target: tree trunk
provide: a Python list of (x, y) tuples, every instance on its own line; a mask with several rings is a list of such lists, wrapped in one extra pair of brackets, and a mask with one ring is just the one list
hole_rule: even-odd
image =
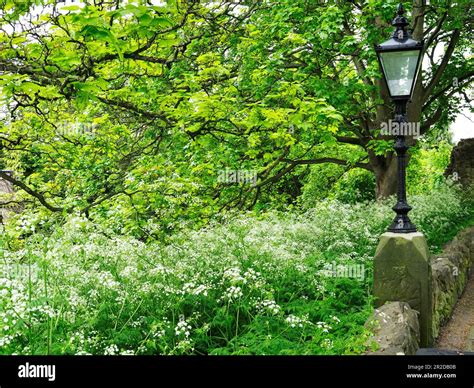
[(397, 190), (397, 161), (396, 157), (388, 159), (391, 160), (384, 166), (379, 166), (375, 169), (376, 187), (376, 196), (377, 200), (383, 199), (395, 194)]

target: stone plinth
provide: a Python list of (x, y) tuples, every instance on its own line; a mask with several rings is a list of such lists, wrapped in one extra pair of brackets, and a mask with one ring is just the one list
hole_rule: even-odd
[(374, 260), (374, 295), (376, 308), (388, 302), (396, 301), (408, 303), (411, 308), (419, 312), (420, 344), (423, 347), (431, 346), (433, 341), (432, 334), (432, 306), (430, 257), (429, 250), (424, 235), (418, 232), (412, 233), (398, 233), (386, 232), (381, 236)]

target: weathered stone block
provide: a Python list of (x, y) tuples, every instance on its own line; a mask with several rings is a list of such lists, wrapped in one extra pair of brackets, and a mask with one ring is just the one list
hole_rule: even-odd
[(411, 308), (419, 312), (420, 336), (420, 346), (431, 346), (433, 341), (432, 332), (432, 301), (430, 256), (425, 237), (422, 233), (398, 233), (386, 232), (381, 236), (374, 260), (374, 285), (375, 307), (383, 306), (387, 302), (396, 301), (408, 303)]
[(383, 355), (414, 355), (419, 347), (420, 335), (418, 317), (418, 313), (410, 307), (407, 303), (401, 302), (389, 302), (375, 310), (373, 315), (367, 320), (366, 327), (373, 331), (374, 336), (369, 339), (369, 345), (374, 342), (378, 345), (378, 349), (370, 354)]
[(446, 176), (452, 176), (465, 187), (474, 186), (474, 138), (470, 138), (466, 139), (462, 139), (452, 151), (450, 163), (445, 173)]

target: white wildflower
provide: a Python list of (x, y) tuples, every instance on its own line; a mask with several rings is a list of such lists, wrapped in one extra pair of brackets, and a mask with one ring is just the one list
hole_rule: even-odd
[(233, 300), (241, 298), (243, 295), (243, 293), (241, 287), (236, 286), (232, 286), (228, 288), (225, 293), (225, 297), (230, 300)]
[(321, 343), (321, 346), (326, 349), (332, 349), (333, 347), (333, 341), (327, 338), (325, 339), (323, 339)]
[(112, 344), (112, 345), (107, 346), (104, 351), (104, 355), (117, 355), (119, 351), (119, 349), (117, 345), (116, 344)]
[(255, 305), (255, 306), (260, 313), (268, 312), (274, 315), (278, 314), (280, 312), (281, 308), (274, 300), (263, 300), (259, 302)]
[(187, 339), (190, 335), (190, 331), (192, 328), (190, 324), (183, 318), (185, 317), (180, 317), (180, 319), (175, 328), (175, 335), (179, 337), (179, 336), (183, 336)]
[(330, 325), (324, 322), (320, 321), (321, 322), (317, 322), (316, 326), (320, 329), (321, 329), (323, 333), (327, 333), (333, 328)]

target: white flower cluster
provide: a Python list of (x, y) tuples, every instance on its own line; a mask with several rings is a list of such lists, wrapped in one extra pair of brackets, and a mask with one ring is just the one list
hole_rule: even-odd
[(107, 346), (104, 350), (104, 355), (117, 355), (119, 353), (119, 349), (117, 345), (115, 344), (114, 344)]
[(248, 284), (250, 288), (257, 289), (261, 289), (265, 287), (266, 283), (264, 279), (262, 277), (261, 272), (255, 271), (254, 269), (250, 268), (244, 273), (244, 279), (243, 283)]
[(243, 295), (243, 293), (241, 287), (235, 286), (230, 286), (226, 291), (224, 295), (226, 299), (231, 300), (236, 300), (242, 297)]
[(311, 323), (308, 318), (308, 314), (301, 317), (296, 316), (296, 315), (291, 314), (285, 318), (286, 323), (292, 328), (302, 328), (307, 324), (311, 324)]
[(157, 264), (156, 266), (149, 271), (150, 275), (155, 276), (161, 274), (169, 274), (173, 272), (171, 269), (166, 267), (161, 264)]
[(188, 294), (197, 295), (201, 295), (207, 296), (208, 294), (209, 286), (200, 284), (202, 285), (197, 286), (195, 282), (188, 282), (183, 285), (182, 293), (183, 295)]
[(77, 229), (81, 229), (90, 226), (90, 221), (85, 217), (78, 214), (76, 214), (70, 218), (67, 222), (67, 227), (71, 228), (72, 230)]
[(57, 314), (57, 312), (50, 306), (46, 304), (38, 306), (31, 307), (27, 310), (31, 313), (36, 313), (41, 315), (45, 315), (49, 318), (54, 318)]
[(333, 341), (327, 338), (326, 338), (322, 340), (320, 345), (324, 348), (330, 350), (328, 349), (332, 349), (334, 345), (333, 346)]
[(33, 222), (25, 217), (22, 217), (20, 220), (19, 225), (17, 225), (15, 229), (19, 231), (30, 232), (35, 232), (36, 228)]
[(192, 343), (189, 339), (185, 339), (177, 342), (175, 349), (178, 353), (179, 354), (187, 353), (195, 351)]
[(326, 289), (324, 285), (322, 284), (317, 284), (316, 287), (316, 289), (319, 293), (324, 294), (326, 291)]
[(245, 282), (245, 278), (241, 276), (241, 272), (240, 268), (234, 267), (232, 268), (226, 269), (223, 274), (224, 278), (229, 280), (233, 283)]
[(128, 278), (132, 277), (136, 275), (138, 271), (136, 267), (132, 266), (127, 266), (121, 271), (120, 275), (123, 277)]
[(14, 335), (1, 335), (0, 338), (0, 348), (1, 348), (10, 344), (15, 337)]
[(180, 319), (175, 328), (175, 335), (178, 337), (183, 336), (187, 339), (190, 335), (190, 331), (192, 328), (190, 324), (183, 318), (185, 317), (180, 317)]
[(303, 273), (307, 273), (309, 270), (308, 266), (304, 264), (300, 263), (298, 263), (295, 265), (295, 269), (299, 272)]
[[(3, 325), (0, 324), (0, 328), (3, 332), (0, 338), (5, 345), (9, 343), (15, 337), (20, 334), (14, 330), (18, 319), (22, 319), (28, 314), (28, 310), (26, 294), (23, 286), (16, 281), (7, 279), (0, 278), (0, 321)], [(10, 335), (6, 332), (11, 331)]]
[(319, 329), (321, 329), (323, 333), (327, 333), (333, 328), (330, 325), (324, 322), (320, 321), (321, 322), (317, 322), (316, 325)]
[[(68, 341), (70, 345), (76, 348), (75, 355), (83, 355), (96, 354), (101, 351), (99, 349), (103, 349), (104, 345), (100, 340), (99, 332), (95, 330), (88, 331), (87, 334), (82, 330), (80, 330), (73, 333), (70, 337)], [(110, 347), (112, 345), (108, 345), (106, 349)], [(113, 349), (111, 348), (108, 350), (113, 351)]]
[(258, 312), (261, 313), (269, 313), (273, 315), (277, 315), (281, 310), (281, 307), (273, 300), (263, 300), (258, 302), (255, 306)]
[(3, 330), (6, 331), (10, 330), (11, 326), (10, 327), (9, 322), (12, 326), (16, 325), (17, 321), (16, 319), (11, 319), (11, 322), (10, 319), (8, 317), (4, 317), (6, 318), (3, 318)]
[(129, 325), (136, 328), (143, 326), (145, 323), (145, 317), (143, 316), (141, 316), (136, 319), (137, 320), (132, 321)]
[(198, 295), (203, 294), (201, 295), (207, 296), (208, 295), (208, 291), (209, 287), (205, 285), (200, 285), (197, 287), (192, 291), (193, 295)]
[(84, 298), (80, 296), (79, 295), (76, 289), (71, 289), (70, 292), (68, 299), (69, 305), (72, 309), (73, 310), (74, 310), (79, 307), (86, 304), (86, 302)]
[(244, 281), (245, 283), (250, 282), (256, 282), (260, 279), (261, 275), (261, 273), (254, 270), (255, 269), (249, 268), (244, 274)]
[(85, 337), (83, 332), (79, 332), (74, 334), (70, 337), (69, 341), (71, 344), (77, 342), (81, 347), (84, 345), (85, 341)]
[(152, 335), (154, 337), (152, 338), (158, 339), (164, 337), (166, 332), (165, 331), (164, 329), (163, 329), (155, 331)]
[(120, 286), (120, 282), (119, 284), (113, 277), (113, 275), (109, 272), (99, 272), (97, 275), (97, 280), (99, 284), (106, 288), (110, 289), (114, 289)]

